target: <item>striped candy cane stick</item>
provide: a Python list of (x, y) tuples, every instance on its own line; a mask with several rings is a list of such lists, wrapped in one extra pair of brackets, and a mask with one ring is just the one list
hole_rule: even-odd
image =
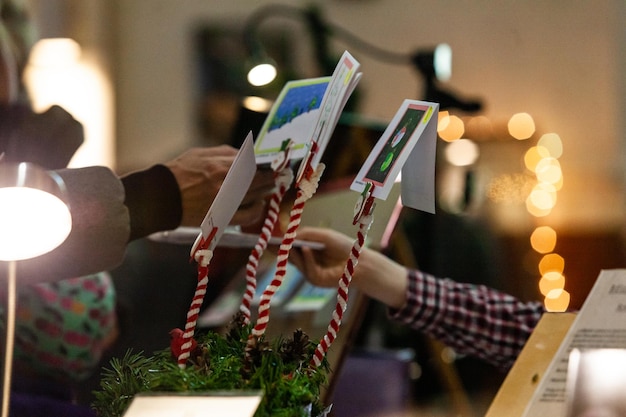
[(293, 179), (293, 173), (290, 167), (286, 167), (279, 171), (276, 180), (276, 190), (272, 195), (269, 203), (268, 212), (258, 240), (249, 257), (246, 269), (246, 289), (244, 293), (240, 309), (244, 316), (244, 324), (249, 324), (251, 315), (250, 306), (256, 290), (256, 279), (259, 261), (268, 244), (270, 238), (278, 219), (281, 202)]
[(177, 363), (180, 368), (185, 368), (187, 360), (190, 356), (191, 350), (193, 343), (193, 338), (199, 314), (206, 292), (208, 284), (208, 266), (213, 255), (212, 251), (208, 249), (213, 235), (206, 240), (201, 239), (193, 255), (194, 259), (198, 264), (198, 281), (194, 295), (189, 309), (187, 314), (187, 318), (184, 331), (182, 337), (181, 351), (177, 359)]
[(357, 234), (357, 238), (354, 243), (344, 269), (342, 276), (339, 281), (336, 306), (334, 311), (325, 336), (320, 341), (312, 358), (310, 363), (311, 367), (319, 367), (330, 346), (335, 339), (339, 330), (344, 313), (347, 307), (348, 295), (348, 289), (368, 232), (373, 220), (374, 201), (375, 201), (373, 194), (375, 187), (373, 183), (367, 182), (356, 204), (354, 213), (353, 224), (359, 223), (359, 229)]
[(290, 212), (290, 220), (287, 229), (280, 246), (277, 257), (277, 265), (274, 278), (266, 288), (260, 299), (257, 322), (251, 333), (248, 343), (249, 345), (254, 337), (260, 338), (265, 332), (269, 319), (269, 312), (271, 299), (280, 286), (286, 273), (288, 257), (300, 223), (302, 214), (306, 201), (312, 197), (316, 190), (325, 165), (320, 163), (312, 174), (308, 178), (301, 180), (294, 204)]
[(336, 338), (342, 321), (343, 315), (347, 307), (349, 286), (367, 235), (373, 219), (373, 215), (362, 216), (359, 221), (360, 226), (357, 235), (357, 239), (355, 240), (341, 278), (340, 277), (337, 298), (337, 302), (332, 314), (331, 320), (328, 326), (326, 335), (321, 339), (315, 351), (310, 364), (313, 367), (317, 367), (321, 364), (323, 359), (331, 345)]

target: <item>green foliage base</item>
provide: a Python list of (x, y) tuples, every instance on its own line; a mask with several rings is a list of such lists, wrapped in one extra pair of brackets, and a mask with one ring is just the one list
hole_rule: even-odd
[(327, 381), (329, 367), (326, 361), (319, 367), (310, 367), (310, 361), (316, 347), (303, 332), (296, 330), (291, 339), (279, 338), (269, 341), (263, 338), (256, 340), (253, 347), (246, 352), (246, 345), (252, 329), (250, 325), (242, 325), (241, 320), (235, 319), (225, 334), (209, 332), (196, 336), (197, 346), (184, 369), (179, 367), (170, 349), (159, 351), (150, 356), (130, 351), (122, 358), (114, 358), (103, 371), (99, 390), (94, 393), (95, 399), (92, 405), (100, 417), (121, 417), (136, 394), (146, 392), (196, 392), (220, 390), (260, 390), (265, 394), (254, 417), (318, 416), (324, 407), (319, 401), (320, 389)]

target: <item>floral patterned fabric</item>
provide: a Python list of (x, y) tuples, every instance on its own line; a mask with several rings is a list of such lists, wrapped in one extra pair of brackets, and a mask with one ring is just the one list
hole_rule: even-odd
[(27, 366), (38, 374), (64, 380), (79, 381), (87, 377), (96, 369), (104, 351), (117, 334), (115, 306), (115, 291), (110, 277), (106, 272), (83, 277), (27, 286), (18, 290), (16, 319), (15, 359), (18, 366)]

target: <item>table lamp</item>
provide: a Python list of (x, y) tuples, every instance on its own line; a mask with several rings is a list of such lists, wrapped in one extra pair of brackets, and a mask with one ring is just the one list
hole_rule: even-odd
[(61, 178), (54, 173), (45, 171), (35, 165), (27, 163), (10, 163), (0, 162), (0, 261), (6, 262), (8, 267), (7, 282), (6, 333), (2, 402), (2, 417), (8, 417), (15, 329), (16, 289), (16, 261), (28, 259), (45, 254), (60, 245), (69, 235), (72, 223), (69, 208), (65, 201), (65, 187)]

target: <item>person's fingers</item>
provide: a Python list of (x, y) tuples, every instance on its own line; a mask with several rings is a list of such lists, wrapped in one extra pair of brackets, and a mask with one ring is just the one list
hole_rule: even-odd
[(257, 172), (254, 177), (249, 187), (247, 194), (256, 195), (266, 195), (270, 193), (275, 187), (275, 183), (273, 175), (271, 173), (263, 172)]
[(265, 212), (265, 200), (261, 199), (257, 199), (257, 200), (247, 203), (240, 205), (240, 206), (233, 216), (230, 223), (232, 224), (244, 226), (251, 225), (261, 220)]
[(302, 251), (308, 248), (292, 248), (289, 255), (289, 263), (293, 264), (293, 265), (303, 273), (304, 273), (304, 262), (302, 254)]

